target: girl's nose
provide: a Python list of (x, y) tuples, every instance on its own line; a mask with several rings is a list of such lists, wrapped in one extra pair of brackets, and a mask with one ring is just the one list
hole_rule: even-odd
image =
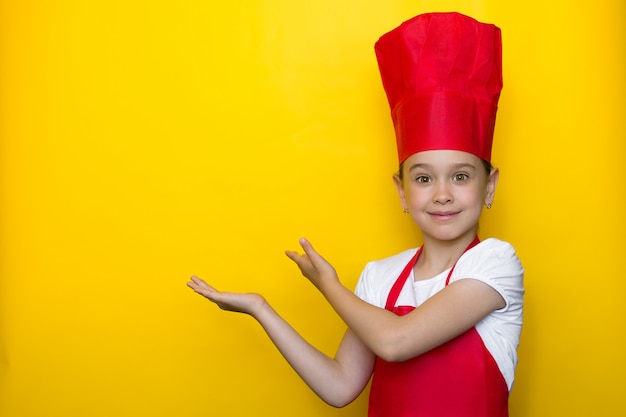
[(450, 189), (449, 185), (445, 182), (438, 182), (435, 188), (433, 198), (433, 202), (440, 204), (444, 204), (452, 202), (453, 198)]

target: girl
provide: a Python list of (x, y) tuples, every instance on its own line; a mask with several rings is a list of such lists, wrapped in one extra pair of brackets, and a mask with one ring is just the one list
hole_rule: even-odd
[(308, 344), (260, 295), (221, 292), (195, 276), (188, 285), (224, 310), (248, 313), (262, 325), (269, 337), (302, 379), (327, 403), (340, 408), (354, 400), (372, 377), (368, 416), (499, 416), (508, 416), (508, 395), (513, 383), (522, 318), (523, 292), (523, 270), (512, 246), (495, 238), (480, 242), (476, 234), (483, 205), (490, 209), (500, 172), (489, 164), (498, 97), (502, 86), (500, 29), (456, 13), (433, 13), (416, 16), (380, 38), (376, 45), (376, 53), (395, 128), (400, 168), (394, 179), (403, 209), (422, 231), (423, 245), (383, 260), (368, 263), (353, 293), (341, 284), (333, 267), (304, 239), (299, 240), (305, 254), (285, 252), (349, 326), (333, 359)]

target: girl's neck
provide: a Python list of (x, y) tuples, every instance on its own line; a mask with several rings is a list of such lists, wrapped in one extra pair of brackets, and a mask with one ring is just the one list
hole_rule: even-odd
[(424, 242), (421, 253), (413, 269), (415, 281), (429, 279), (452, 267), (464, 252), (476, 236), (475, 232), (470, 233), (451, 241), (445, 241), (429, 238), (424, 235)]

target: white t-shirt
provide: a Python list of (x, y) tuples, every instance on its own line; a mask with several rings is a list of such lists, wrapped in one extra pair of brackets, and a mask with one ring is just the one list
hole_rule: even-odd
[[(490, 237), (463, 254), (459, 259), (450, 279), (450, 283), (462, 279), (475, 279), (485, 283), (495, 289), (505, 300), (506, 306), (489, 314), (475, 326), (486, 347), (494, 358), (510, 390), (513, 384), (522, 322), (524, 288), (523, 283), (523, 269), (513, 247), (509, 243)], [(384, 308), (391, 288), (406, 265), (418, 249), (410, 249), (394, 256), (367, 264), (357, 284), (355, 292), (361, 299), (373, 305)], [(449, 269), (430, 279), (414, 281), (412, 271), (397, 300), (396, 305), (412, 306), (417, 307), (444, 287)]]

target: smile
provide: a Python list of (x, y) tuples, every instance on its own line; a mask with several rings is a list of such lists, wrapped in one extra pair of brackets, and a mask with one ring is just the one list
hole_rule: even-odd
[(453, 219), (461, 212), (457, 211), (437, 211), (435, 212), (428, 212), (429, 215), (434, 219), (438, 221), (445, 221)]

